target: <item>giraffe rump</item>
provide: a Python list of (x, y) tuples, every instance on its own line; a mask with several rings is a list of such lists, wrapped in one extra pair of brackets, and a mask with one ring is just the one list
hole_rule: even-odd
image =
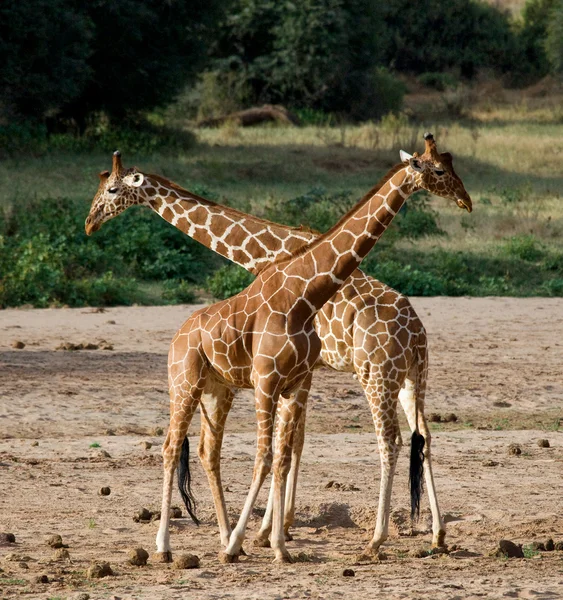
[(189, 452), (190, 450), (188, 437), (186, 436), (183, 442), (180, 459), (178, 466), (178, 487), (188, 513), (195, 524), (199, 526), (200, 522), (196, 515), (196, 501), (191, 489), (191, 477), (189, 465)]
[(414, 431), (411, 438), (410, 468), (409, 469), (409, 480), (411, 500), (411, 520), (418, 520), (420, 515), (420, 503), (423, 490), (423, 470), (425, 438), (418, 431)]

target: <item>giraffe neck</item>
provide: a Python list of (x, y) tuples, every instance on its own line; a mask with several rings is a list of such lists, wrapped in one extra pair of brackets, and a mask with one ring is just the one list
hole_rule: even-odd
[(319, 235), (304, 229), (280, 225), (254, 217), (231, 208), (218, 205), (181, 188), (162, 178), (152, 175), (146, 175), (140, 191), (141, 204), (148, 206), (167, 221), (187, 235), (247, 270), (256, 274), (264, 267), (281, 258), (290, 256), (301, 247), (307, 244)]
[(291, 289), (297, 295), (302, 296), (318, 311), (340, 288), (376, 243), (387, 228), (408, 197), (416, 189), (415, 172), (406, 165), (390, 175), (385, 183), (374, 194), (373, 190), (330, 230), (290, 258), (279, 265), (279, 269), (291, 278)]

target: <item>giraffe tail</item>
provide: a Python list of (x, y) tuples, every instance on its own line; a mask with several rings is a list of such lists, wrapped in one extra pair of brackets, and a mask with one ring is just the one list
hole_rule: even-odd
[(426, 348), (422, 354), (419, 347), (417, 345), (416, 356), (416, 377), (414, 390), (415, 420), (415, 427), (411, 439), (410, 465), (409, 468), (409, 481), (411, 500), (411, 520), (418, 520), (420, 515), (420, 503), (423, 491), (423, 484), (424, 450), (426, 440), (419, 430), (419, 414), (420, 412), (419, 401), (421, 381), (423, 380), (423, 371), (427, 369), (426, 358)]
[(191, 477), (189, 463), (189, 455), (190, 449), (188, 436), (186, 436), (183, 441), (179, 465), (178, 466), (178, 485), (180, 493), (186, 507), (188, 513), (195, 524), (199, 526), (200, 522), (196, 515), (196, 501), (191, 489)]

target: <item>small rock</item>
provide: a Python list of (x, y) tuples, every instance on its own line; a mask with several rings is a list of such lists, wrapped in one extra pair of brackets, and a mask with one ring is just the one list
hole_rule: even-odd
[(171, 552), (156, 552), (152, 554), (151, 560), (156, 563), (171, 563), (172, 561), (172, 556)]
[(173, 506), (170, 510), (170, 518), (182, 518), (182, 513), (181, 509), (177, 506)]
[(59, 548), (68, 547), (63, 544), (62, 538), (58, 533), (47, 538), (46, 543), (48, 545), (53, 548)]
[(107, 436), (114, 436), (116, 435), (115, 430), (111, 429), (106, 429), (104, 433)]
[(330, 480), (325, 486), (324, 485), (325, 489), (329, 489), (333, 487), (335, 483), (335, 481), (334, 480)]
[(559, 551), (563, 551), (563, 541), (559, 541), (561, 542), (556, 542), (554, 546), (554, 550)]
[(151, 522), (157, 521), (161, 519), (161, 511), (155, 511), (151, 512)]
[(495, 553), (496, 556), (504, 556), (510, 558), (523, 558), (524, 556), (523, 551), (521, 546), (514, 543), (508, 540), (499, 540), (499, 546)]
[(66, 548), (58, 548), (53, 554), (52, 559), (56, 561), (60, 561), (67, 560), (71, 562), (70, 554)]
[(509, 455), (513, 455), (517, 456), (522, 454), (522, 450), (519, 444), (514, 443), (509, 445), (508, 449), (508, 453)]
[(16, 539), (14, 534), (12, 533), (0, 533), (0, 545), (6, 544), (10, 544), (15, 543)]
[(164, 433), (164, 431), (162, 427), (155, 427), (153, 431), (153, 435), (156, 436), (162, 436)]
[(499, 463), (495, 461), (491, 460), (485, 460), (482, 462), (482, 466), (489, 467), (495, 467), (499, 465)]
[(33, 441), (31, 444), (32, 447), (36, 447), (39, 446), (39, 442), (37, 441)]
[(555, 549), (555, 544), (553, 540), (553, 539), (549, 538), (545, 543), (545, 550), (548, 551), (554, 551)]
[(174, 560), (174, 568), (179, 569), (188, 569), (199, 568), (200, 564), (200, 561), (198, 556), (190, 554), (183, 554)]
[(109, 563), (105, 562), (95, 563), (91, 564), (86, 573), (87, 579), (94, 579), (101, 578), (113, 575), (113, 572), (111, 568)]
[(355, 577), (355, 571), (352, 569), (348, 568), (343, 570), (342, 575), (345, 577)]
[(546, 547), (544, 543), (535, 541), (530, 544), (531, 549), (534, 550), (545, 551), (546, 549)]
[(550, 443), (548, 439), (540, 439), (537, 441), (537, 445), (541, 448), (550, 448)]
[(27, 563), (22, 561), (23, 562), (19, 562), (18, 566), (22, 569), (26, 570), (30, 568), (29, 567)]
[(142, 566), (146, 565), (149, 555), (147, 551), (140, 547), (138, 548), (132, 549), (128, 551), (128, 561), (131, 565), (138, 566)]
[(107, 320), (106, 323), (109, 324), (115, 325), (116, 323), (116, 321), (111, 319), (109, 320)]
[(43, 574), (44, 575), (39, 575), (34, 578), (34, 582), (37, 583), (41, 583), (46, 584), (44, 583), (49, 583), (49, 579), (47, 575)]
[(144, 508), (142, 508), (137, 514), (133, 516), (133, 520), (136, 522), (149, 522), (151, 519), (152, 514), (148, 509)]
[(414, 557), (415, 558), (425, 558), (430, 555), (429, 551), (427, 549), (423, 548), (418, 548), (420, 549), (415, 549), (411, 550), (410, 555)]
[(444, 422), (457, 422), (458, 418), (456, 414), (454, 413), (449, 413), (443, 418)]
[(90, 600), (90, 596), (88, 593), (82, 592), (80, 593), (79, 593), (72, 599), (75, 600)]
[(103, 449), (96, 449), (91, 453), (91, 457), (94, 458), (107, 459), (111, 459), (111, 455), (105, 450)]
[(428, 417), (428, 421), (431, 422), (439, 423), (442, 422), (442, 418), (440, 414), (436, 413), (431, 413)]
[(24, 342), (17, 340), (15, 341), (13, 341), (11, 345), (13, 349), (21, 349), (25, 348), (26, 344)]
[(105, 486), (100, 489), (99, 494), (102, 496), (109, 496), (111, 492), (111, 491), (110, 487), (106, 486)]
[(145, 441), (141, 443), (142, 447), (146, 450), (148, 450), (152, 448), (152, 443), (147, 441)]
[(507, 408), (511, 407), (511, 403), (504, 401), (497, 401), (493, 402), (493, 404), (494, 407)]

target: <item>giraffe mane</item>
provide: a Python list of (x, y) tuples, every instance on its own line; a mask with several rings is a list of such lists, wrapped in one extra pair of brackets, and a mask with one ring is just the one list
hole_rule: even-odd
[[(405, 167), (404, 163), (399, 163), (393, 167), (366, 193), (359, 202), (352, 207), (340, 218), (338, 222), (334, 225), (324, 234), (317, 234), (327, 236), (334, 232), (345, 221), (355, 212), (370, 201), (373, 196), (399, 171)], [(278, 264), (289, 261), (302, 255), (309, 251), (313, 245), (319, 238), (317, 238), (297, 249), (289, 256), (281, 256), (270, 264)]]

